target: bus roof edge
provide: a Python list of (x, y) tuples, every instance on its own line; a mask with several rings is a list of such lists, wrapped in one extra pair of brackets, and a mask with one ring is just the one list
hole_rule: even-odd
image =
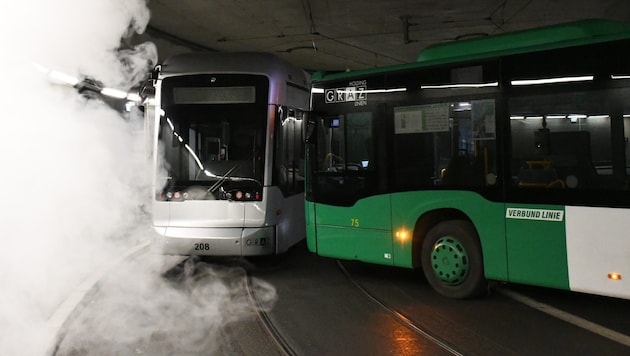
[(586, 43), (600, 42), (620, 38), (630, 38), (630, 23), (617, 21), (598, 19), (587, 19), (544, 27), (505, 33), (484, 37), (431, 45), (425, 48), (418, 56), (417, 62), (429, 62), (454, 61), (463, 55), (467, 58), (480, 58), (521, 53), (552, 48), (556, 48)]

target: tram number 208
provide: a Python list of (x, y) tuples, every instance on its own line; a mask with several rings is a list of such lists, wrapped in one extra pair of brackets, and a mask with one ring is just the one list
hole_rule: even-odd
[(210, 250), (210, 244), (208, 243), (195, 243), (194, 246), (194, 250), (197, 251), (206, 251)]

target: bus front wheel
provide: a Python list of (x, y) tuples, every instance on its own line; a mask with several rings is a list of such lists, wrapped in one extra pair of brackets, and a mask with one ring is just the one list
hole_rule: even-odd
[(482, 253), (478, 237), (475, 228), (470, 222), (463, 220), (443, 221), (430, 229), (422, 243), (421, 258), (424, 275), (433, 289), (443, 296), (460, 299), (476, 297), (485, 291), (488, 286), (484, 276)]

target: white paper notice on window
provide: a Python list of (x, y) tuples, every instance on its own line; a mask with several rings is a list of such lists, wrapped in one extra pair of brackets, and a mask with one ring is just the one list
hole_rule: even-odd
[(449, 103), (434, 104), (400, 107), (394, 108), (395, 134), (419, 133), (434, 132), (442, 132), (449, 131), (449, 122), (448, 118), (449, 110)]

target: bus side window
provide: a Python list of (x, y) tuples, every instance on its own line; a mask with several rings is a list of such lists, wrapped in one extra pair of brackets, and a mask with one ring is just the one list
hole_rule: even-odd
[(548, 95), (536, 95), (511, 98), (511, 132), (513, 161), (512, 174), (517, 187), (524, 188), (548, 188), (569, 189), (573, 188), (596, 189), (618, 189), (622, 187), (613, 177), (613, 155), (611, 129), (614, 109), (608, 105), (612, 102), (606, 99), (605, 91), (578, 91)]
[[(454, 102), (449, 105), (450, 109), (449, 117), (453, 120), (451, 130), (452, 136), (451, 149), (452, 155), (445, 169), (439, 173), (442, 177), (441, 184), (446, 185), (477, 187), (494, 184), (494, 180), (488, 180), (487, 176), (496, 175), (496, 152), (495, 129), (495, 107), (493, 98), (483, 100), (475, 100)], [(440, 153), (443, 157), (445, 153)]]
[(480, 186), (484, 185), (483, 167), (479, 164), (482, 162), (474, 156), (469, 154), (465, 151), (459, 151), (456, 155), (452, 157), (444, 171), (444, 175), (441, 182), (444, 185), (475, 186)]

